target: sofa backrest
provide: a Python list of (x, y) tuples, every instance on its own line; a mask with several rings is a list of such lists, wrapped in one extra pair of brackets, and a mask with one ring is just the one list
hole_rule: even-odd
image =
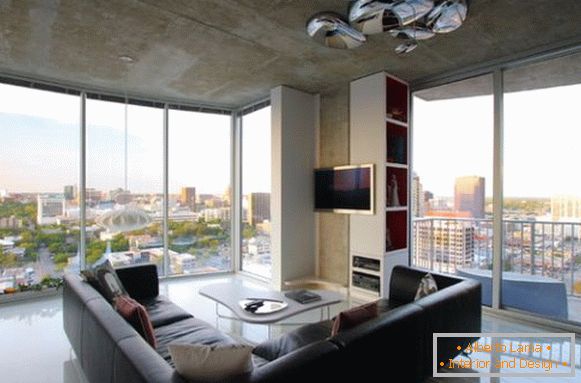
[(135, 383), (140, 382), (184, 382), (173, 369), (124, 319), (120, 317), (108, 301), (77, 275), (67, 273), (64, 278), (63, 297), (63, 321), (64, 329), (83, 370), (87, 379), (91, 382)]
[(422, 333), (425, 319), (421, 308), (413, 304), (408, 304), (381, 314), (376, 318), (348, 330), (340, 332), (329, 340), (339, 345), (341, 352), (341, 365), (354, 369), (360, 372), (359, 376), (365, 381), (377, 376), (377, 371), (388, 371), (388, 367), (395, 368), (405, 374), (407, 382), (418, 382), (422, 380), (423, 366)]
[(402, 304), (413, 302), (421, 279), (429, 272), (434, 278), (439, 290), (441, 290), (466, 280), (464, 278), (446, 275), (403, 266), (394, 266), (390, 280), (389, 299)]
[[(438, 291), (420, 299), (413, 301), (421, 278), (429, 272), (402, 266), (396, 266), (393, 270), (390, 283), (390, 298), (403, 303), (410, 302), (423, 309), (426, 320), (421, 331), (424, 338), (422, 342), (426, 345), (423, 349), (425, 364), (425, 375), (431, 375), (433, 358), (433, 333), (477, 333), (481, 331), (481, 284), (474, 280), (460, 277), (430, 272), (434, 278), (438, 287)], [(437, 352), (438, 361), (446, 361), (459, 353), (457, 345), (464, 347), (475, 338), (439, 338)]]

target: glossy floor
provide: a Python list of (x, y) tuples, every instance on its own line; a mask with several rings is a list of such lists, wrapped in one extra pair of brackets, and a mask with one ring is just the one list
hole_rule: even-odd
[[(78, 365), (62, 328), (62, 302), (60, 298), (55, 297), (47, 299), (0, 305), (0, 381), (4, 383), (61, 383), (77, 383), (85, 381), (78, 369)], [(293, 326), (277, 325), (270, 326), (245, 324), (235, 321), (217, 318), (215, 304), (208, 299), (198, 295), (198, 288), (211, 283), (230, 282), (256, 288), (265, 288), (259, 282), (239, 276), (211, 276), (195, 278), (184, 278), (168, 280), (161, 283), (161, 293), (199, 318), (213, 324), (237, 337), (242, 337), (248, 341), (257, 343), (269, 337), (275, 337), (286, 331), (292, 330)], [(472, 383), (485, 383), (581, 382), (581, 368), (577, 364), (576, 377), (572, 378), (450, 378), (430, 379), (429, 382)], [(506, 319), (501, 319), (485, 315), (483, 319), (483, 332), (540, 332), (549, 330)], [(317, 321), (320, 316), (318, 310), (293, 318), (293, 321)], [(345, 302), (332, 308), (332, 315), (358, 302)], [(581, 339), (577, 339), (577, 352), (581, 349)], [(581, 358), (578, 353), (577, 362)]]

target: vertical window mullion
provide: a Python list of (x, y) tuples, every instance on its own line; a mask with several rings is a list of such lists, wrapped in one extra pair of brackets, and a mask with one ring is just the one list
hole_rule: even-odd
[(169, 146), (169, 109), (168, 104), (164, 104), (163, 125), (163, 203), (162, 207), (163, 225), (163, 274), (166, 278), (169, 274), (169, 241), (169, 184), (169, 166), (168, 162)]
[(503, 251), (503, 178), (503, 156), (504, 128), (503, 123), (504, 119), (503, 110), (503, 72), (500, 68), (493, 72), (493, 93), (494, 107), (493, 111), (494, 131), (493, 160), (493, 259), (492, 282), (492, 307), (495, 309), (501, 309), (501, 294)]
[(86, 266), (86, 93), (81, 91), (80, 98), (80, 167), (79, 172), (79, 206), (80, 204), (79, 213), (80, 225), (79, 238), (79, 266), (82, 271)]

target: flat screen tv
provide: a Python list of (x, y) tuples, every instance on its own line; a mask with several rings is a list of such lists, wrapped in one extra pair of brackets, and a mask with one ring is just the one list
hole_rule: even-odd
[(315, 169), (315, 211), (327, 211), (341, 213), (373, 214), (374, 206), (374, 168), (373, 164), (367, 164), (363, 165), (356, 165), (340, 166), (329, 168)]

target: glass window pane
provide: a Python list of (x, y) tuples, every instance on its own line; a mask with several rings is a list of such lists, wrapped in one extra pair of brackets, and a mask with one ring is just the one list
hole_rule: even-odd
[(79, 212), (78, 203), (79, 153), (79, 97), (9, 85), (0, 84), (0, 289), (13, 288), (21, 284), (39, 283), (44, 277), (60, 277), (64, 270), (78, 271)]
[(230, 147), (231, 116), (225, 115), (171, 110), (169, 117), (169, 239), (170, 274), (206, 273), (232, 270), (230, 234), (231, 230)]
[(86, 195), (87, 217), (87, 229), (86, 262), (88, 266), (101, 259), (108, 258), (115, 267), (134, 264), (151, 262), (157, 264), (160, 271), (163, 264), (163, 227), (162, 223), (163, 189), (163, 113), (162, 109), (89, 99), (86, 106), (87, 120), (87, 144), (86, 163), (87, 185)]
[(505, 71), (504, 118), (505, 129), (503, 225), (504, 229), (503, 274), (502, 302), (504, 306), (555, 319), (581, 322), (581, 177), (576, 170), (581, 161), (581, 152), (578, 147), (581, 140), (579, 105), (581, 98), (581, 55), (577, 54)]
[(491, 306), (492, 250), (493, 242), (492, 215), (493, 131), (492, 75), (487, 75), (413, 93), (413, 161), (412, 194), (413, 240), (412, 265), (445, 273), (464, 275), (481, 280), (483, 284), (483, 304)]
[(271, 235), (270, 212), (271, 182), (271, 108), (270, 106), (243, 116), (242, 125), (242, 191), (243, 199), (242, 206), (243, 210), (242, 219), (242, 269), (267, 278), (271, 278)]

